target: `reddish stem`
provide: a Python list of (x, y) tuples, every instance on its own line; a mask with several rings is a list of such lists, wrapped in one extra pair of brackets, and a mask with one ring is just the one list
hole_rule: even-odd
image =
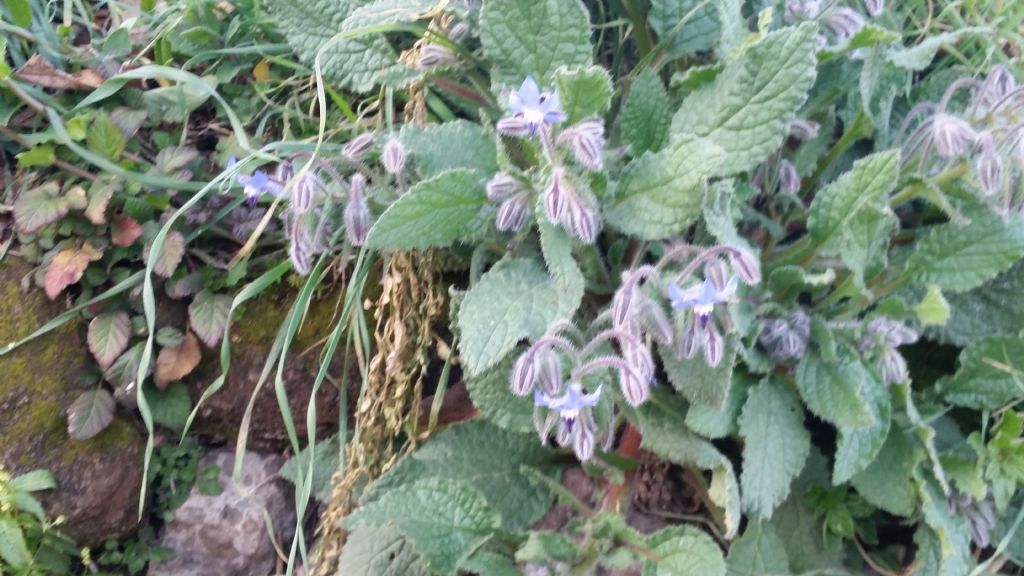
[[(631, 484), (636, 470), (625, 471), (623, 482), (618, 484), (607, 484), (601, 507), (601, 511), (613, 511), (618, 512), (627, 492), (627, 487)], [(638, 459), (642, 437), (640, 432), (632, 424), (627, 423), (617, 451), (619, 455), (633, 460)]]

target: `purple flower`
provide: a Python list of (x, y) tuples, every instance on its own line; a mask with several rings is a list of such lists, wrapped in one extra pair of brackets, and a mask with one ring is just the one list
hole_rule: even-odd
[[(284, 187), (282, 183), (270, 177), (262, 170), (256, 169), (251, 176), (240, 173), (236, 175), (236, 181), (244, 187), (244, 191), (250, 207), (255, 205), (260, 195), (265, 194), (269, 194), (275, 197), (281, 197), (284, 193)], [(234, 169), (237, 165), (237, 159), (233, 156), (229, 158), (227, 168), (229, 170)]]
[(559, 397), (552, 397), (536, 388), (534, 392), (536, 406), (548, 408), (557, 411), (562, 419), (570, 428), (583, 409), (598, 406), (601, 389), (600, 385), (593, 393), (588, 394), (584, 393), (580, 384), (571, 383), (565, 394)]
[(509, 96), (509, 107), (515, 117), (525, 121), (531, 135), (543, 124), (552, 125), (565, 121), (566, 115), (560, 109), (560, 104), (557, 92), (541, 92), (536, 82), (532, 76), (528, 76), (524, 81), (518, 91), (513, 91)]
[(673, 310), (692, 308), (697, 317), (703, 322), (707, 321), (713, 311), (715, 305), (727, 302), (735, 293), (738, 281), (734, 275), (720, 287), (710, 278), (706, 278), (702, 284), (698, 284), (683, 291), (673, 282), (668, 285), (668, 292)]

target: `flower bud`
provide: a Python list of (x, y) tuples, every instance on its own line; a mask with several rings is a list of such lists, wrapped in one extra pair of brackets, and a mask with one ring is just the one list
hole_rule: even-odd
[(707, 335), (704, 346), (704, 358), (709, 367), (714, 368), (720, 364), (723, 358), (724, 354), (725, 343), (724, 339), (715, 327), (713, 323), (708, 323), (706, 330)]
[(721, 259), (716, 257), (708, 261), (705, 265), (705, 275), (712, 283), (716, 291), (723, 291), (729, 283), (731, 276), (729, 269), (725, 263)]
[(600, 171), (603, 165), (601, 153), (604, 146), (604, 130), (603, 123), (596, 119), (588, 119), (562, 132), (558, 139), (559, 144), (568, 148), (581, 165), (592, 171)]
[(646, 402), (649, 396), (649, 384), (633, 372), (625, 369), (619, 369), (620, 384), (620, 388), (627, 402), (632, 406), (636, 407)]
[(779, 178), (780, 186), (783, 191), (794, 195), (800, 191), (801, 183), (800, 177), (794, 165), (786, 159), (782, 159), (779, 164)]
[(568, 220), (567, 224), (568, 230), (586, 244), (593, 244), (596, 240), (602, 226), (602, 222), (594, 209), (586, 205), (583, 199), (574, 194), (568, 201), (567, 212)]
[(571, 194), (575, 195), (571, 190), (567, 181), (565, 181), (562, 168), (559, 167), (554, 169), (549, 186), (545, 193), (544, 202), (547, 215), (550, 221), (557, 224), (561, 219), (566, 207), (567, 200), (567, 196)]
[(396, 175), (400, 173), (404, 167), (406, 162), (406, 151), (400, 142), (396, 138), (391, 138), (384, 145), (381, 157), (382, 164), (385, 170), (389, 174)]
[(370, 227), (370, 212), (362, 193), (365, 181), (358, 174), (353, 176), (348, 201), (345, 206), (344, 215), (347, 237), (353, 246), (361, 246), (365, 243)]
[(1013, 76), (1005, 66), (1001, 65), (996, 65), (991, 69), (980, 90), (977, 97), (979, 102), (986, 107), (991, 107), (998, 103), (1008, 94), (1016, 88), (1016, 82)]
[(559, 418), (555, 438), (556, 443), (562, 447), (568, 446), (572, 443), (573, 435), (572, 429), (574, 428), (575, 420), (569, 420), (568, 422), (563, 418)]
[(987, 195), (992, 195), (1002, 189), (1003, 183), (1003, 167), (1001, 157), (992, 150), (985, 150), (977, 156), (974, 162), (974, 168), (980, 186), (983, 192)]
[(863, 17), (855, 11), (846, 7), (841, 7), (833, 10), (828, 13), (825, 18), (826, 24), (840, 39), (847, 40), (851, 38), (864, 27), (865, 23)]
[(784, 18), (786, 22), (790, 24), (807, 20), (811, 20), (816, 18), (820, 12), (820, 4), (819, 0), (786, 0), (784, 10)]
[(290, 240), (288, 252), (290, 260), (296, 273), (302, 276), (308, 275), (311, 270), (313, 253), (312, 239), (308, 233), (304, 224), (299, 218), (293, 223), (290, 230)]
[(290, 199), (292, 209), (298, 214), (303, 214), (309, 211), (313, 204), (317, 193), (323, 188), (323, 184), (319, 177), (311, 170), (307, 170), (299, 176), (292, 186)]
[(869, 15), (872, 17), (876, 17), (880, 15), (884, 10), (885, 4), (884, 0), (865, 0), (864, 3)]
[(504, 135), (512, 137), (524, 137), (532, 133), (531, 124), (521, 117), (517, 116), (513, 116), (499, 120), (496, 126), (498, 132)]
[(498, 209), (496, 217), (496, 226), (499, 231), (507, 231), (516, 232), (522, 229), (526, 221), (529, 211), (528, 195), (524, 194), (519, 194), (502, 202)]
[(591, 459), (594, 453), (595, 445), (594, 433), (587, 424), (586, 418), (580, 418), (573, 434), (573, 449), (576, 456), (581, 462), (585, 462)]
[(521, 183), (515, 178), (503, 172), (498, 172), (486, 183), (486, 194), (488, 199), (493, 202), (500, 203), (514, 196), (523, 189)]
[(367, 132), (357, 136), (351, 140), (343, 147), (342, 152), (343, 157), (352, 162), (358, 162), (364, 159), (368, 152), (372, 149), (375, 135), (371, 132)]
[[(534, 426), (537, 431), (542, 444), (546, 444), (550, 435), (551, 430), (560, 419), (557, 412), (549, 411), (535, 410), (533, 416)], [(541, 414), (546, 414), (543, 421), (539, 420)]]
[(416, 68), (423, 70), (451, 65), (455, 60), (454, 54), (449, 48), (434, 44), (426, 44), (420, 50), (416, 63)]
[(528, 395), (533, 387), (536, 376), (536, 366), (534, 360), (533, 355), (529, 353), (523, 353), (517, 360), (513, 368), (511, 375), (510, 386), (513, 393), (518, 396), (524, 396)]
[(558, 354), (552, 350), (548, 349), (534, 354), (534, 372), (536, 375), (536, 381), (542, 392), (550, 396), (556, 395), (560, 393), (563, 386), (562, 373), (562, 363)]
[(883, 382), (887, 386), (893, 384), (898, 384), (904, 382), (908, 376), (908, 371), (906, 361), (896, 349), (892, 348), (884, 348), (879, 356), (879, 365)]
[(628, 340), (623, 340), (621, 344), (623, 359), (641, 376), (651, 382), (654, 378), (655, 367), (652, 355), (647, 347), (639, 342), (635, 342)]
[(625, 283), (614, 293), (612, 304), (612, 316), (613, 326), (620, 329), (628, 324), (630, 319), (630, 313), (633, 302), (638, 295), (638, 291), (635, 285), (631, 283)]
[(457, 42), (461, 40), (469, 33), (470, 29), (468, 25), (464, 22), (460, 22), (449, 29), (448, 36), (452, 41)]
[(676, 347), (675, 352), (677, 357), (691, 359), (695, 357), (697, 353), (704, 345), (707, 338), (707, 333), (705, 329), (706, 323), (694, 318), (689, 318), (683, 327), (676, 341)]
[(737, 250), (730, 252), (729, 258), (732, 268), (735, 273), (745, 284), (753, 286), (759, 284), (762, 279), (762, 275), (759, 261), (746, 251), (738, 248)]
[(285, 161), (279, 163), (275, 168), (273, 176), (273, 179), (279, 182), (286, 183), (294, 176), (294, 168), (291, 162)]
[(788, 132), (790, 136), (802, 140), (811, 140), (817, 138), (820, 130), (820, 125), (815, 122), (803, 119), (796, 119), (791, 121), (788, 127)]
[(939, 113), (932, 116), (931, 136), (939, 155), (946, 159), (954, 159), (966, 152), (969, 147), (973, 145), (976, 139), (976, 135), (970, 124), (960, 118), (944, 113)]

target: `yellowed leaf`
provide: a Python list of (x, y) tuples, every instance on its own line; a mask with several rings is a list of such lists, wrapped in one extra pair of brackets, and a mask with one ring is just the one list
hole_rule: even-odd
[(156, 382), (159, 389), (164, 389), (168, 383), (179, 380), (193, 371), (201, 360), (201, 352), (197, 338), (190, 332), (186, 332), (179, 346), (162, 348), (158, 356), (156, 366)]
[(259, 82), (267, 82), (270, 78), (269, 61), (266, 59), (261, 59), (254, 67), (252, 73), (255, 80)]
[(45, 278), (45, 292), (51, 300), (56, 298), (67, 286), (77, 283), (81, 278), (91, 261), (98, 260), (103, 252), (87, 244), (80, 248), (71, 248), (62, 250), (54, 256), (47, 270)]

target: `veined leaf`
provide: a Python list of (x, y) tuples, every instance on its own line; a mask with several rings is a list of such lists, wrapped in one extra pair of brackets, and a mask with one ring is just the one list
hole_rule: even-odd
[[(185, 250), (185, 239), (182, 233), (176, 230), (171, 230), (168, 233), (156, 261), (153, 266), (153, 272), (162, 277), (167, 278), (172, 276), (183, 258)], [(148, 266), (151, 257), (152, 245), (148, 243), (143, 252), (144, 260)]]
[(980, 410), (995, 410), (1008, 403), (1024, 397), (1024, 367), (1021, 362), (1024, 357), (1024, 338), (1017, 336), (997, 336), (986, 338), (971, 344), (960, 353), (957, 372), (952, 376), (939, 380), (939, 387), (945, 398), (951, 403)]
[(89, 322), (87, 341), (89, 348), (99, 364), (105, 370), (122, 354), (127, 347), (131, 334), (131, 323), (128, 314), (124, 312), (106, 312), (98, 315)]
[(783, 542), (777, 534), (774, 527), (770, 524), (759, 522), (751, 522), (742, 536), (730, 546), (727, 558), (728, 576), (765, 576), (775, 574), (781, 575), (790, 573), (789, 559)]
[(867, 378), (863, 381), (862, 394), (868, 404), (872, 416), (876, 423), (868, 427), (852, 427), (840, 426), (835, 457), (832, 482), (837, 486), (848, 481), (852, 476), (866, 468), (876, 457), (888, 435), (891, 421), (891, 397), (886, 387), (871, 374), (867, 372)]
[(513, 395), (510, 388), (510, 379), (512, 367), (518, 355), (514, 352), (509, 354), (499, 363), (474, 376), (466, 376), (465, 380), (467, 389), (473, 404), (483, 415), (488, 420), (501, 428), (515, 432), (529, 433), (533, 431), (533, 412), (534, 408), (532, 398), (520, 397)]
[[(652, 0), (647, 20), (658, 36), (659, 43), (668, 40), (668, 58), (675, 59), (690, 53), (709, 50), (720, 35), (719, 15), (713, 2), (701, 6), (701, 0)], [(680, 21), (696, 10), (683, 25), (679, 26)]]
[(384, 525), (378, 527), (372, 526), (360, 527), (354, 530), (348, 535), (341, 553), (338, 573), (347, 576), (428, 576), (429, 572), (425, 566), (422, 558), (411, 542), (396, 526)]
[(208, 290), (203, 290), (196, 295), (188, 309), (190, 327), (203, 343), (210, 347), (215, 346), (221, 339), (224, 333), (228, 315), (232, 300), (232, 296), (216, 294)]
[(115, 161), (119, 159), (127, 143), (125, 135), (111, 119), (109, 115), (102, 111), (97, 111), (87, 133), (86, 144), (89, 149), (109, 160)]
[(68, 432), (71, 437), (78, 440), (85, 440), (93, 437), (100, 433), (113, 421), (115, 410), (115, 403), (111, 394), (103, 386), (98, 386), (93, 389), (82, 394), (72, 403), (68, 411)]
[(121, 190), (122, 185), (120, 180), (112, 176), (105, 176), (99, 178), (91, 183), (88, 190), (88, 205), (84, 212), (89, 221), (96, 225), (103, 225), (106, 221), (106, 211), (110, 201), (116, 193)]
[(647, 537), (647, 547), (659, 557), (659, 561), (647, 560), (644, 567), (644, 576), (726, 576), (726, 565), (720, 549), (713, 539), (702, 531), (690, 526), (671, 526)]
[(53, 301), (66, 287), (76, 283), (81, 279), (90, 262), (97, 260), (102, 257), (102, 252), (87, 243), (81, 247), (69, 248), (60, 251), (52, 259), (47, 269), (45, 279), (45, 290), (48, 297)]
[(912, 475), (922, 455), (909, 440), (901, 429), (892, 427), (881, 449), (872, 463), (852, 477), (850, 481), (859, 494), (871, 504), (897, 516), (910, 516), (916, 508), (915, 490)]
[(15, 517), (5, 515), (0, 518), (0, 557), (13, 568), (18, 569), (27, 566), (33, 557), (28, 550), (21, 527)]
[(669, 96), (660, 78), (651, 69), (645, 69), (636, 78), (630, 87), (629, 95), (620, 115), (621, 128), (623, 140), (628, 143), (634, 156), (640, 156), (647, 151), (655, 152), (661, 149), (668, 137), (668, 132), (671, 121), (671, 112)]
[(603, 116), (609, 109), (613, 92), (611, 79), (607, 71), (602, 66), (586, 66), (566, 67), (557, 68), (554, 77), (554, 83), (557, 89), (562, 109), (567, 116), (567, 126), (593, 116)]
[(870, 209), (881, 210), (886, 204), (887, 195), (895, 188), (899, 172), (899, 151), (888, 151), (868, 156), (855, 162), (851, 170), (817, 193), (810, 209), (808, 228), (811, 238), (817, 245), (842, 253), (840, 239), (863, 212)]
[(820, 358), (817, 352), (810, 352), (801, 360), (796, 373), (796, 379), (801, 396), (810, 410), (820, 417), (840, 427), (856, 428), (873, 426), (877, 424), (873, 417), (865, 389), (868, 385), (869, 376), (865, 368), (858, 359), (858, 355), (852, 348), (848, 348), (833, 361), (826, 361)]
[(723, 410), (729, 398), (732, 383), (733, 371), (737, 355), (737, 345), (730, 337), (726, 342), (726, 348), (721, 363), (715, 368), (710, 368), (701, 356), (690, 359), (676, 357), (670, 347), (658, 345), (658, 353), (667, 376), (674, 388), (690, 401), (693, 406), (700, 406), (716, 410)]
[(198, 341), (191, 332), (187, 332), (179, 346), (175, 347), (165, 347), (161, 349), (156, 361), (156, 377), (159, 388), (165, 388), (167, 383), (178, 380), (189, 374), (198, 364), (201, 358), (201, 352)]
[(14, 217), (19, 231), (25, 234), (30, 234), (51, 223), (55, 222), (65, 215), (71, 207), (66, 198), (60, 195), (60, 187), (56, 181), (49, 181), (38, 187), (22, 192), (14, 204)]
[(488, 178), (498, 170), (497, 149), (494, 138), (490, 135), (478, 124), (461, 119), (456, 121), (424, 127), (411, 124), (403, 126), (399, 138), (402, 143), (410, 152), (424, 178), (434, 177), (448, 170), (461, 169), (472, 170), (481, 178)]

